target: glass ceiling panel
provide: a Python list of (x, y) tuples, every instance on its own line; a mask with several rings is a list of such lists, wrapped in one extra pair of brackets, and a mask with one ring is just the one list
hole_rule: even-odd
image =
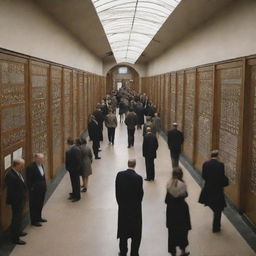
[(134, 64), (143, 52), (158, 31), (169, 16), (181, 1), (182, 0), (92, 0), (111, 47), (117, 63), (126, 62)]

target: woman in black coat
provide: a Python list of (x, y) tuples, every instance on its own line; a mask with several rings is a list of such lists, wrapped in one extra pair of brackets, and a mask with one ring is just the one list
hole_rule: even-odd
[(188, 231), (191, 230), (191, 224), (190, 219), (189, 208), (185, 200), (188, 194), (187, 193), (186, 184), (183, 182), (182, 177), (183, 176), (181, 168), (175, 168), (173, 171), (172, 177), (167, 185), (167, 192), (165, 202), (167, 204), (166, 217), (166, 223), (168, 230), (168, 251), (172, 256), (176, 256), (176, 247), (178, 246), (181, 250), (181, 256), (186, 256), (190, 254), (185, 250), (188, 245)]

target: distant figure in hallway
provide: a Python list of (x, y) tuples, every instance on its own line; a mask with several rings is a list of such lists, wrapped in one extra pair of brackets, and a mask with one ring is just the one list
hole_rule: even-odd
[(96, 159), (101, 159), (98, 154), (99, 152), (100, 145), (101, 131), (98, 123), (94, 116), (95, 115), (91, 115), (90, 122), (89, 120), (88, 127), (88, 131), (90, 139), (93, 141), (93, 145), (92, 146), (95, 158)]
[(113, 112), (112, 109), (109, 114), (106, 116), (105, 120), (105, 124), (108, 130), (108, 136), (109, 144), (115, 145), (114, 144), (115, 134), (115, 130), (117, 126), (117, 120), (116, 116)]
[(135, 128), (137, 124), (137, 116), (133, 109), (129, 109), (129, 111), (125, 119), (125, 124), (127, 125), (128, 139), (128, 148), (134, 146), (134, 138)]
[(122, 98), (119, 104), (119, 109), (120, 123), (123, 122), (123, 118), (125, 113), (126, 113), (126, 105), (123, 100)]
[(184, 141), (184, 137), (182, 132), (177, 129), (178, 125), (177, 123), (173, 123), (173, 129), (169, 131), (168, 132), (168, 146), (170, 150), (171, 157), (172, 163), (172, 167), (174, 168), (179, 166), (179, 158), (181, 151), (181, 147)]
[(22, 236), (24, 236), (28, 233), (22, 232), (22, 219), (23, 209), (25, 205), (26, 191), (27, 189), (23, 178), (20, 172), (24, 169), (25, 161), (22, 159), (14, 159), (13, 161), (11, 170), (8, 171), (5, 177), (5, 183), (7, 187), (6, 203), (11, 206), (12, 214), (11, 226), (10, 226), (12, 242), (16, 244), (22, 245), (27, 244), (19, 238)]
[(188, 245), (188, 231), (191, 230), (191, 224), (190, 217), (189, 208), (185, 200), (188, 195), (186, 185), (182, 179), (183, 174), (181, 168), (174, 168), (172, 173), (172, 177), (169, 181), (167, 185), (167, 192), (165, 202), (167, 204), (166, 217), (166, 225), (168, 229), (168, 251), (172, 256), (176, 256), (176, 247), (178, 246), (181, 250), (181, 256), (186, 256), (190, 254), (185, 250)]
[(116, 199), (119, 207), (118, 212), (118, 227), (117, 238), (119, 238), (120, 256), (126, 256), (128, 251), (127, 240), (131, 237), (131, 256), (139, 256), (139, 249), (141, 241), (142, 227), (142, 209), (141, 205), (144, 193), (143, 190), (143, 181), (142, 177), (135, 172), (136, 162), (135, 158), (128, 161), (128, 169), (124, 171), (119, 172), (116, 177)]
[(43, 165), (44, 161), (44, 154), (40, 153), (36, 153), (34, 156), (34, 161), (27, 167), (26, 172), (27, 184), (29, 192), (29, 202), (30, 212), (31, 224), (34, 226), (42, 226), (41, 222), (47, 222), (47, 220), (42, 218), (42, 211), (44, 203), (47, 186), (46, 185), (46, 181), (44, 167)]
[(143, 157), (145, 158), (146, 172), (146, 181), (154, 181), (155, 177), (155, 171), (154, 160), (156, 157), (156, 152), (158, 148), (158, 142), (156, 136), (151, 132), (151, 128), (149, 126), (146, 131), (146, 134), (143, 139), (143, 147), (142, 145), (143, 153)]
[(153, 127), (152, 131), (157, 137), (158, 139), (159, 137), (159, 136), (161, 129), (161, 121), (158, 113), (155, 113), (153, 118), (152, 119), (152, 127)]
[(146, 122), (143, 126), (143, 131), (142, 135), (145, 136), (147, 132), (147, 128), (151, 128), (151, 132), (153, 128), (153, 126), (152, 121), (150, 116), (147, 116), (146, 118)]
[(66, 153), (66, 162), (65, 160), (66, 169), (70, 174), (71, 183), (72, 189), (72, 193), (70, 193), (70, 195), (69, 199), (73, 202), (79, 201), (81, 197), (80, 190), (80, 173), (82, 165), (82, 163), (81, 158), (82, 160), (81, 151), (79, 145), (80, 144), (78, 140), (76, 140), (76, 144), (73, 145)]
[(103, 129), (104, 115), (101, 109), (101, 106), (98, 102), (96, 110), (93, 113), (93, 115), (98, 123), (99, 129), (99, 137), (100, 141), (103, 141)]
[(81, 147), (80, 145), (82, 161), (81, 174), (83, 182), (82, 187), (83, 185), (83, 190), (82, 188), (81, 192), (86, 192), (88, 188), (88, 186), (89, 176), (92, 175), (92, 168), (91, 166), (93, 159), (91, 148), (87, 145), (87, 143), (86, 139), (82, 138), (80, 139), (81, 143)]
[(221, 215), (223, 210), (226, 206), (225, 198), (224, 193), (224, 187), (229, 185), (228, 179), (225, 175), (224, 164), (218, 160), (218, 151), (214, 150), (211, 154), (211, 159), (203, 164), (202, 171), (202, 178), (206, 181), (200, 195), (199, 199), (199, 203), (203, 204), (210, 207), (213, 211), (213, 215), (212, 232), (215, 233), (221, 231)]

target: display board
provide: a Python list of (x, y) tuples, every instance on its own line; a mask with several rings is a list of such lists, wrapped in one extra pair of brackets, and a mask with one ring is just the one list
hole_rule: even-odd
[(172, 127), (172, 124), (177, 121), (176, 112), (176, 107), (177, 99), (176, 101), (177, 96), (176, 89), (176, 73), (171, 73), (171, 90), (170, 94), (171, 92), (170, 100), (171, 102), (170, 107), (171, 105), (170, 114), (170, 121), (171, 125), (170, 125), (171, 127), (168, 127), (171, 129)]
[(176, 89), (177, 97), (176, 99), (177, 101), (176, 105), (177, 103), (176, 112), (177, 110), (176, 117), (176, 121), (178, 124), (178, 129), (182, 131), (183, 131), (183, 126), (184, 108), (184, 71), (182, 71), (177, 73), (177, 85)]

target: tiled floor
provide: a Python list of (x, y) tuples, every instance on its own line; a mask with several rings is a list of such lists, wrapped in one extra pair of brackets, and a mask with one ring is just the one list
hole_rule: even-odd
[[(125, 124), (121, 124), (116, 130), (116, 142), (114, 146), (108, 146), (106, 134), (102, 146), (102, 159), (93, 162), (93, 174), (90, 178), (88, 193), (82, 195), (82, 200), (76, 203), (72, 203), (67, 199), (70, 188), (69, 176), (66, 175), (44, 208), (44, 216), (49, 221), (41, 227), (27, 227), (28, 236), (24, 239), (28, 244), (24, 246), (16, 246), (11, 255), (16, 256), (116, 256), (118, 252), (118, 242), (116, 238), (117, 220), (117, 206), (114, 191), (115, 177), (118, 171), (126, 169), (128, 158), (137, 158), (137, 172), (144, 177), (145, 173), (144, 159), (142, 155), (142, 132), (136, 130), (135, 147), (127, 150), (127, 136)], [(222, 223), (223, 232), (214, 235), (211, 230), (212, 214), (210, 210), (197, 203), (200, 189), (188, 172), (184, 170), (186, 182), (188, 186), (189, 196), (187, 200), (189, 204), (193, 230), (189, 234), (190, 244), (188, 248), (192, 256), (250, 256), (255, 255), (247, 244), (228, 220), (223, 216)], [(140, 256), (167, 256), (167, 230), (165, 226), (165, 207), (164, 200), (166, 183), (171, 173), (171, 163), (167, 146), (163, 139), (159, 137), (158, 157), (156, 161), (156, 182), (144, 183), (143, 216), (143, 233)]]

